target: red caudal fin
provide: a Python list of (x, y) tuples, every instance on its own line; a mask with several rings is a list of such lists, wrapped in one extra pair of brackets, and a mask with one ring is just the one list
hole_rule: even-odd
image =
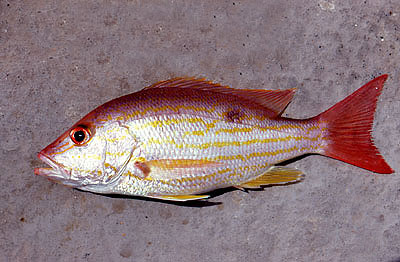
[(352, 94), (315, 118), (326, 123), (327, 131), (326, 130), (327, 145), (324, 149), (324, 155), (340, 160), (365, 169), (378, 173), (382, 173), (386, 174), (394, 172), (385, 161), (374, 144), (371, 135), (373, 120), (378, 96), (380, 95), (384, 84), (388, 76), (384, 74), (374, 79), (360, 88)]

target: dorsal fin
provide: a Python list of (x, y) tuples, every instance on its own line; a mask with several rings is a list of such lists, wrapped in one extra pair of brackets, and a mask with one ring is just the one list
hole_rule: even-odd
[(294, 88), (286, 90), (271, 90), (249, 89), (236, 89), (232, 88), (208, 81), (204, 79), (186, 78), (175, 78), (159, 82), (148, 87), (146, 89), (173, 87), (194, 89), (207, 90), (207, 91), (220, 93), (233, 95), (247, 100), (256, 103), (269, 109), (275, 114), (274, 117), (279, 116), (291, 101), (294, 95), (296, 89)]

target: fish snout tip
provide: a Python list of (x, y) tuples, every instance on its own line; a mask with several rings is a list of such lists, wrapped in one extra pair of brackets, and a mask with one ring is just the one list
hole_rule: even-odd
[(34, 174), (36, 175), (40, 175), (41, 174), (40, 169), (41, 168), (34, 168)]
[(42, 152), (44, 150), (39, 151), (41, 152), (38, 152), (36, 156), (37, 156), (37, 158), (41, 159)]
[[(34, 174), (36, 175), (40, 175), (42, 174), (41, 169), (43, 168), (34, 168)], [(42, 151), (44, 150), (42, 150), (36, 154), (37, 158), (42, 161), (43, 161), (43, 155)]]
[(46, 148), (37, 153), (37, 156), (41, 161), (46, 162), (47, 159), (50, 158), (48, 154), (46, 152)]

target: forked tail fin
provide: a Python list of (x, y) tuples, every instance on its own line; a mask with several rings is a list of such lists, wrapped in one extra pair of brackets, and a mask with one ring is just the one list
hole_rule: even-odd
[(378, 96), (380, 95), (384, 84), (388, 76), (384, 74), (374, 79), (360, 88), (352, 94), (326, 111), (315, 117), (322, 121), (326, 122), (327, 128), (325, 137), (327, 138), (327, 145), (324, 149), (324, 155), (340, 160), (365, 169), (378, 173), (392, 173), (394, 172), (385, 161), (374, 144), (371, 135), (373, 120)]

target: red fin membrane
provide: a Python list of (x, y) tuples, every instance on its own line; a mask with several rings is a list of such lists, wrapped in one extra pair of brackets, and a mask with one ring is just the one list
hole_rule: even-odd
[(378, 96), (380, 95), (384, 84), (388, 76), (383, 75), (376, 78), (365, 85), (346, 98), (318, 116), (319, 120), (328, 122), (328, 145), (324, 151), (324, 155), (340, 160), (365, 169), (378, 173), (383, 173), (388, 174), (394, 172), (385, 161), (374, 144), (371, 135), (373, 120)]
[(280, 116), (283, 111), (291, 101), (295, 93), (296, 89), (280, 90), (270, 90), (248, 89), (236, 89), (210, 82), (203, 79), (185, 78), (176, 78), (160, 82), (146, 88), (146, 89), (163, 88), (173, 87), (184, 88), (198, 89), (212, 92), (228, 94), (236, 96), (260, 105), (267, 108), (271, 111), (271, 117), (275, 117)]

